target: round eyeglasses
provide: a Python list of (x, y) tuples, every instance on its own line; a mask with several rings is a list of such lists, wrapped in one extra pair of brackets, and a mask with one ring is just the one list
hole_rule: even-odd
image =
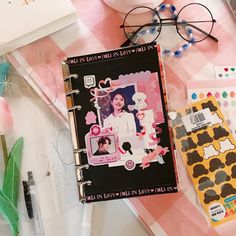
[[(198, 3), (191, 3), (186, 5), (176, 14), (176, 9), (173, 5), (169, 4), (161, 4), (157, 9), (153, 9), (146, 6), (141, 6), (134, 8), (127, 13), (125, 17), (122, 25), (120, 26), (123, 30), (128, 40), (120, 46), (127, 46), (131, 44), (139, 44), (148, 43), (152, 42), (156, 40), (160, 34), (163, 26), (173, 26), (176, 28), (178, 35), (189, 43), (184, 46), (194, 44), (202, 41), (208, 37), (218, 43), (218, 39), (211, 35), (214, 25), (216, 21), (208, 8), (202, 4)], [(166, 10), (169, 11), (170, 17), (168, 18), (161, 18), (161, 13), (164, 13)], [(141, 14), (140, 12), (146, 12)]]

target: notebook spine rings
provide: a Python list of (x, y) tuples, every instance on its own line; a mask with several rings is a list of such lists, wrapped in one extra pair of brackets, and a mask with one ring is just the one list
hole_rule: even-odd
[[(69, 89), (69, 91), (66, 91), (66, 97), (70, 97), (71, 99), (72, 101), (73, 99), (72, 95), (79, 95), (80, 91), (79, 89), (73, 89)], [(64, 82), (66, 84), (70, 83), (68, 84), (70, 85), (69, 87), (71, 88), (71, 80), (73, 79), (77, 79), (78, 77), (78, 75), (76, 74), (70, 74), (69, 76), (65, 77)], [(68, 105), (68, 112), (71, 112), (77, 110), (81, 110), (82, 108), (82, 106), (80, 105), (76, 105), (72, 104), (74, 105), (69, 107)]]
[[(89, 165), (87, 164), (82, 164), (81, 161), (81, 154), (87, 152), (85, 148), (80, 150), (78, 146), (77, 148), (77, 136), (76, 131), (75, 124), (72, 124), (71, 128), (75, 130), (72, 133), (72, 137), (73, 135), (75, 137), (73, 141), (73, 137), (72, 138), (74, 148), (73, 152), (76, 164), (76, 170), (77, 182), (78, 186), (79, 198), (82, 203), (86, 202), (85, 190), (85, 186), (87, 185), (91, 185), (91, 181), (89, 180), (85, 180), (83, 174), (84, 169), (89, 169)], [(79, 111), (82, 109), (82, 106), (78, 104), (79, 105), (74, 105), (73, 96), (79, 95), (80, 92), (79, 89), (72, 89), (71, 86), (71, 81), (78, 78), (78, 74), (70, 74), (69, 76), (65, 77), (64, 81), (65, 85), (69, 86), (66, 92), (66, 97), (71, 99), (72, 103), (72, 106), (68, 106), (68, 113), (73, 117), (73, 121), (72, 122), (70, 118), (70, 123), (75, 121), (76, 110)]]
[(65, 80), (63, 81), (67, 81), (71, 79), (77, 79), (78, 77), (78, 75), (76, 74), (71, 74), (63, 79)]
[(76, 169), (77, 173), (77, 179), (78, 183), (77, 181), (78, 186), (79, 196), (80, 201), (83, 203), (86, 201), (85, 190), (85, 185), (91, 185), (91, 181), (89, 180), (84, 180), (83, 174), (83, 170), (85, 169), (89, 169), (89, 165), (87, 164), (82, 165), (76, 166), (77, 170)]

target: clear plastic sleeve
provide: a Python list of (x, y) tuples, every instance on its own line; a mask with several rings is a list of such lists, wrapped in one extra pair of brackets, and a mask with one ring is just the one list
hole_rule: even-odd
[[(1, 189), (0, 208), (0, 234), (5, 236), (16, 235), (32, 235), (32, 231), (36, 235), (70, 235), (69, 230), (73, 229), (76, 234), (79, 235), (83, 210), (82, 205), (78, 200), (78, 192), (70, 132), (65, 122), (57, 116), (41, 98), (32, 88), (24, 78), (16, 72), (11, 65), (9, 75), (1, 81), (1, 86), (4, 87), (4, 92), (1, 97), (0, 117), (1, 135), (0, 156), (1, 167), (0, 172)], [(4, 57), (0, 64), (8, 63)], [(4, 155), (8, 159), (7, 164), (4, 164)], [(52, 74), (50, 68), (45, 70)], [(63, 227), (66, 223), (68, 227)], [(73, 220), (68, 221), (68, 218)], [(76, 230), (74, 225), (77, 225)], [(5, 143), (3, 146), (3, 139)]]
[[(171, 118), (175, 142), (179, 155), (181, 156), (197, 195), (195, 204), (199, 206), (201, 204), (210, 223), (215, 226), (234, 218), (236, 215), (232, 211), (236, 191), (235, 186), (236, 168), (235, 170), (236, 157), (235, 153), (236, 149), (236, 142), (231, 132), (214, 96), (209, 97), (187, 105), (181, 109), (170, 112), (169, 115)], [(184, 184), (188, 189), (189, 193), (191, 192), (191, 184), (187, 180)]]

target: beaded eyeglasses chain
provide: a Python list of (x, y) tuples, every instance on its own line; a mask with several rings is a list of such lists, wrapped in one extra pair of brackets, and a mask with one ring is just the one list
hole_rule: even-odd
[[(182, 56), (183, 52), (195, 44), (195, 40), (193, 36), (193, 30), (185, 24), (183, 24), (184, 29), (187, 36), (188, 36), (189, 42), (185, 43), (186, 44), (181, 45), (181, 47), (174, 51), (173, 51), (166, 49), (163, 50), (163, 56), (170, 56), (177, 57), (177, 58)], [(174, 5), (170, 4), (162, 4), (155, 9), (156, 13), (154, 14), (152, 22), (155, 23), (157, 23), (159, 19), (159, 15), (167, 10), (170, 12), (172, 20), (173, 19), (175, 19), (177, 15), (176, 14), (176, 8)], [(155, 34), (157, 30), (156, 27), (154, 27), (150, 29), (144, 29), (137, 34), (136, 39), (137, 41), (139, 38), (139, 37), (145, 34)], [(183, 20), (181, 20), (182, 23), (186, 22)]]

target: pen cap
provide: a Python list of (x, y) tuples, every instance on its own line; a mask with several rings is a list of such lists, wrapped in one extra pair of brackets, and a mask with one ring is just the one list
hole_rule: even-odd
[(33, 175), (32, 171), (28, 171), (30, 172), (27, 172), (28, 176), (28, 184), (30, 185), (34, 185), (34, 182)]

